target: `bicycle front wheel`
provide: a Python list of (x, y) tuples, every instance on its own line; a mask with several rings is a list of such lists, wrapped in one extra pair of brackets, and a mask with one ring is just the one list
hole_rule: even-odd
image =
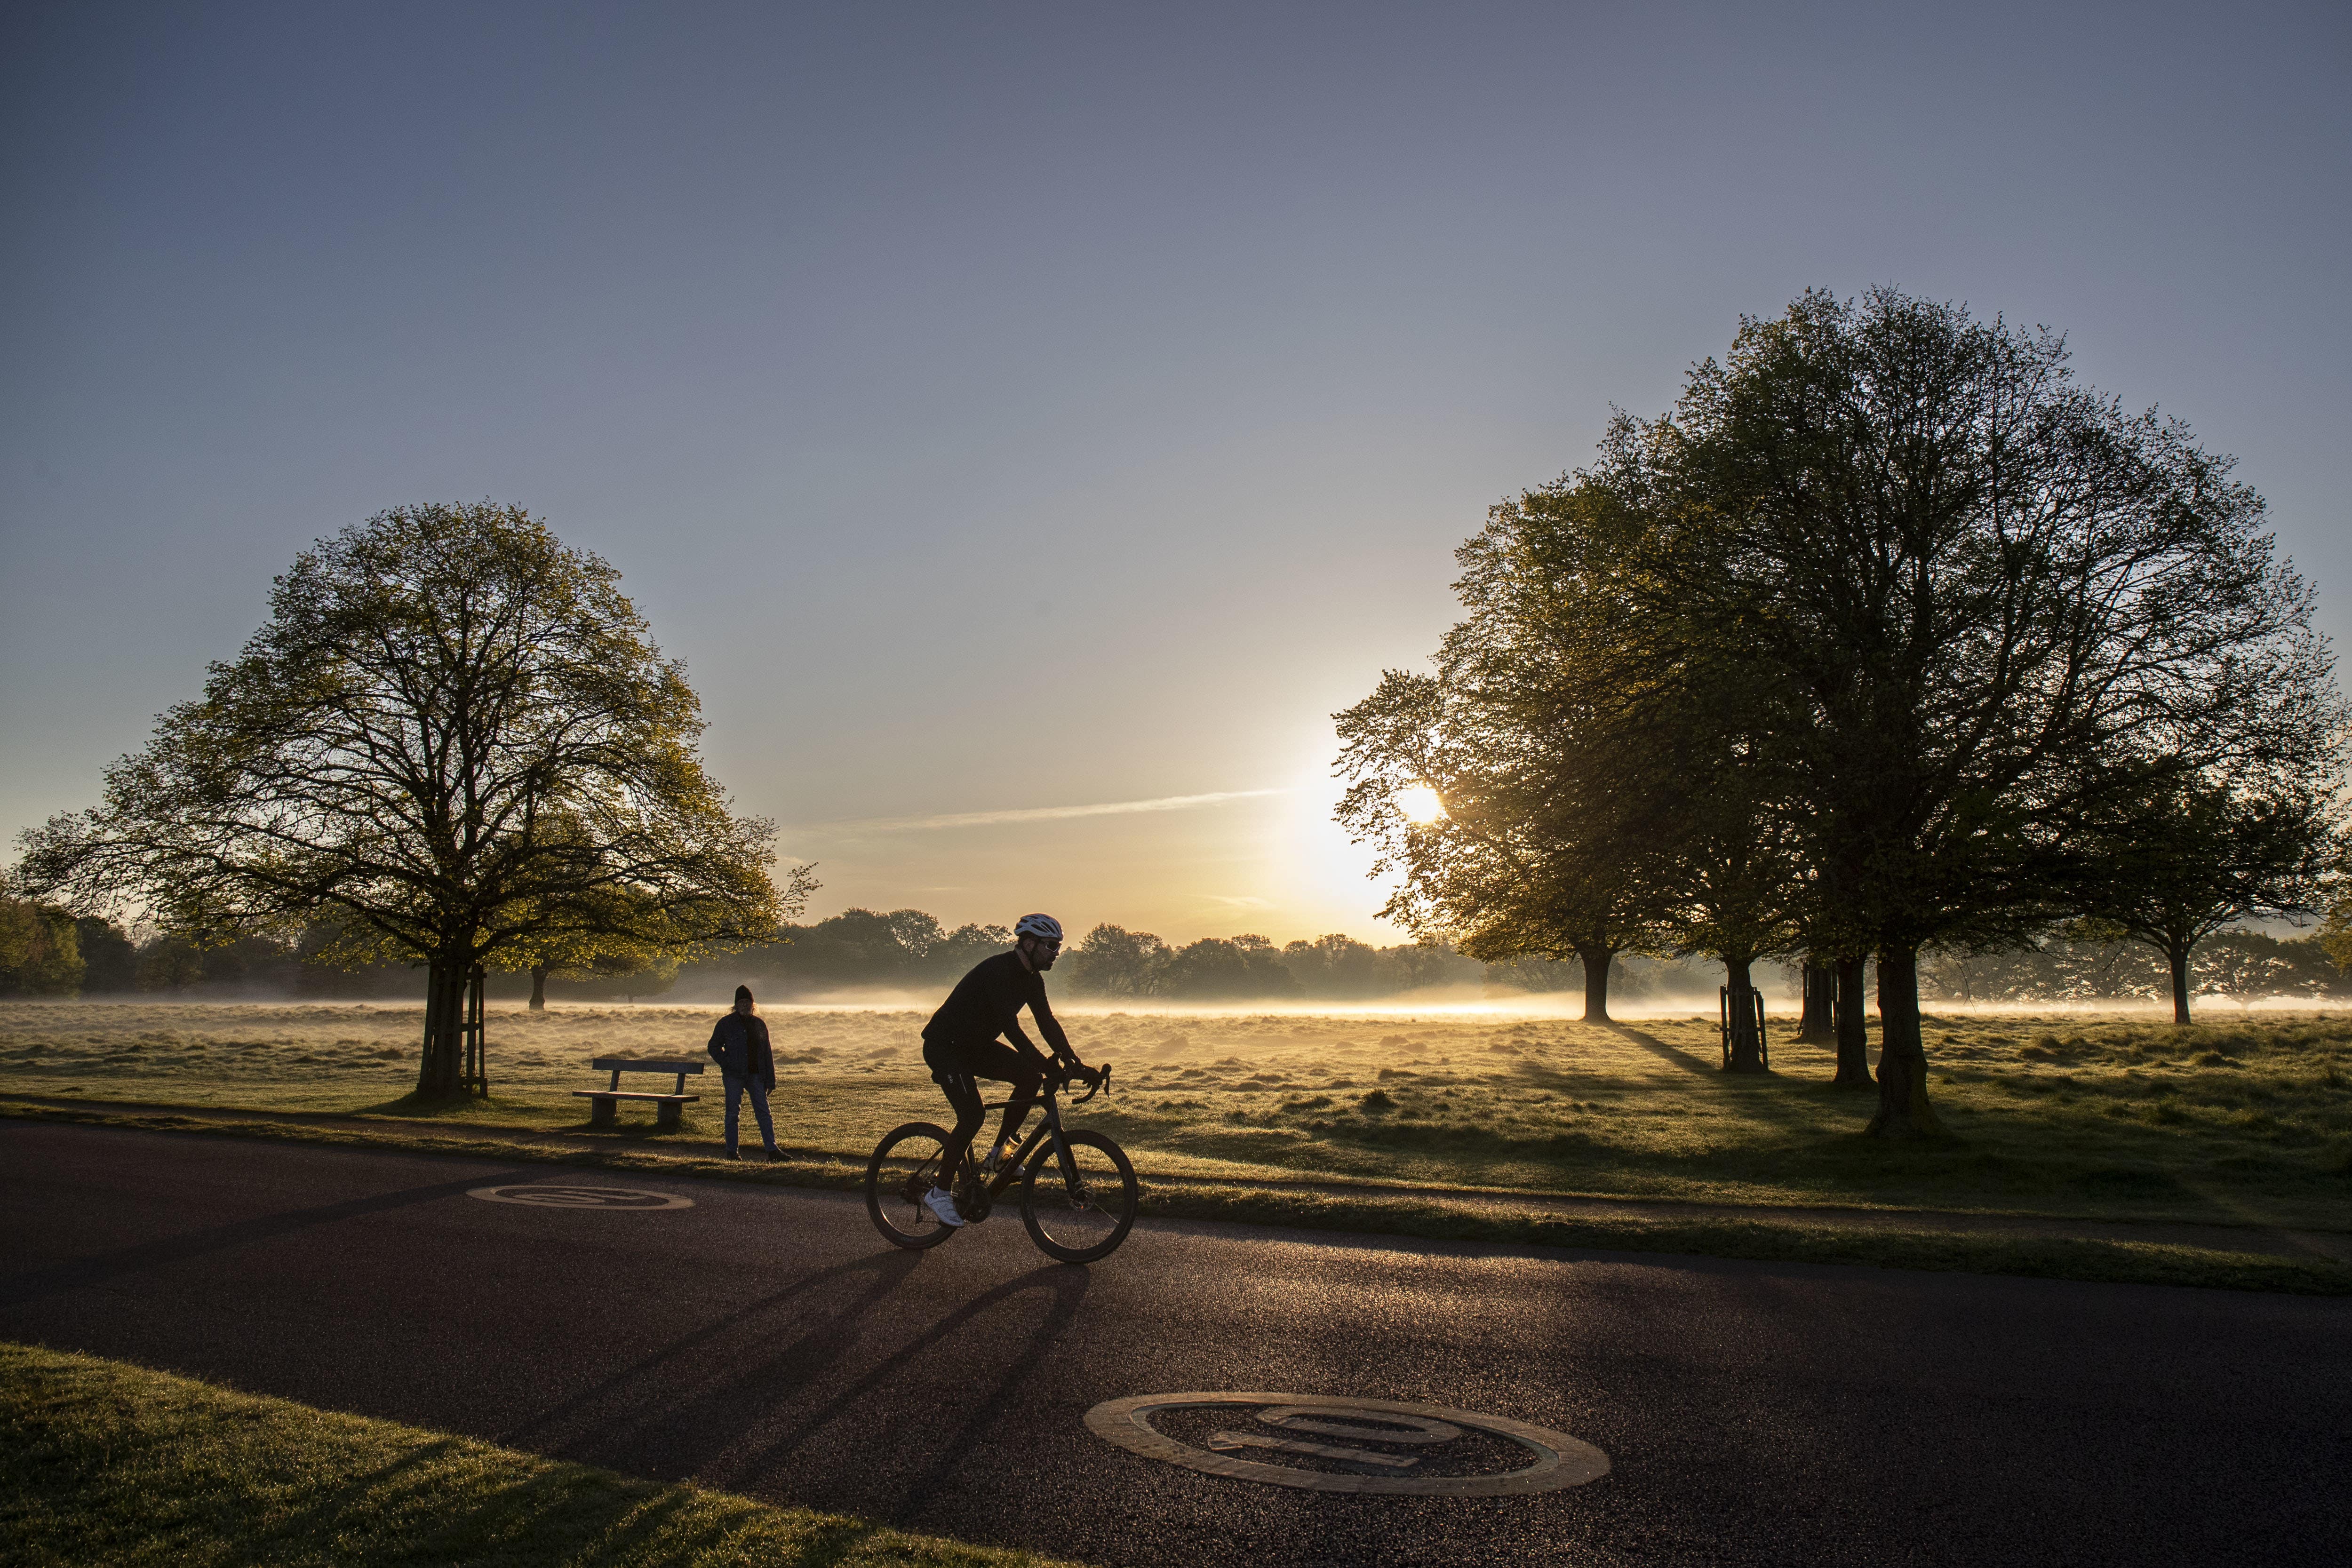
[(955, 1228), (943, 1224), (925, 1202), (925, 1197), (939, 1179), (948, 1133), (935, 1124), (911, 1122), (894, 1130), (880, 1142), (870, 1159), (865, 1185), (866, 1205), (873, 1222), (887, 1240), (903, 1249), (923, 1249), (939, 1244), (955, 1235)]
[(1113, 1141), (1097, 1133), (1082, 1131), (1065, 1134), (1076, 1182), (1070, 1180), (1050, 1138), (1031, 1159), (1024, 1171), (1020, 1199), (1023, 1219), (1034, 1242), (1047, 1254), (1066, 1263), (1090, 1262), (1109, 1255), (1126, 1238), (1139, 1209), (1139, 1184), (1128, 1157)]

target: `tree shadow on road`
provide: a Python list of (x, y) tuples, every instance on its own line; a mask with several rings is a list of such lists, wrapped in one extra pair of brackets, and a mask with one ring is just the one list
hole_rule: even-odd
[(43, 1269), (0, 1282), (0, 1308), (16, 1307), (49, 1296), (165, 1267), (209, 1254), (349, 1219), (387, 1212), (463, 1194), (479, 1186), (548, 1179), (544, 1167), (526, 1166), (499, 1177), (476, 1174), (452, 1180), (231, 1222), (183, 1235), (162, 1238)]
[[(677, 1338), (499, 1437), (503, 1442), (649, 1473), (645, 1463), (623, 1461), (618, 1454), (659, 1454), (662, 1472), (691, 1471), (737, 1440), (793, 1392), (815, 1381), (854, 1343), (860, 1331), (919, 1263), (919, 1255), (894, 1250), (815, 1271)], [(763, 1345), (763, 1320), (790, 1307), (793, 1334), (779, 1347)], [(811, 1301), (828, 1286), (866, 1277), (864, 1286), (829, 1307)], [(709, 1355), (718, 1357), (716, 1375), (708, 1369)]]
[(1022, 1382), (1074, 1322), (1091, 1280), (1087, 1269), (1050, 1263), (1001, 1284), (924, 1326), (908, 1331), (902, 1345), (820, 1406), (702, 1479), (709, 1484), (728, 1485), (754, 1481), (958, 1331), (978, 1322), (998, 1305), (1035, 1291), (1050, 1291), (1050, 1303), (1025, 1340), (984, 1367), (976, 1357), (968, 1364), (958, 1407), (962, 1415), (949, 1441), (934, 1449), (930, 1436), (945, 1422), (895, 1432), (896, 1453), (929, 1456), (920, 1473), (891, 1477), (900, 1508), (946, 1497), (942, 1485), (950, 1473), (970, 1458), (975, 1438), (1000, 1419)]

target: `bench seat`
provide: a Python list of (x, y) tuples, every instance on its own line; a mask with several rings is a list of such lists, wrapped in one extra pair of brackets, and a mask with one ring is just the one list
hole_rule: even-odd
[[(592, 1126), (614, 1126), (617, 1103), (624, 1100), (651, 1102), (657, 1105), (656, 1130), (676, 1131), (681, 1124), (682, 1105), (699, 1099), (699, 1094), (683, 1092), (685, 1076), (703, 1074), (706, 1064), (696, 1060), (597, 1058), (592, 1061), (593, 1071), (611, 1072), (611, 1081), (605, 1089), (571, 1091), (572, 1096), (592, 1098)], [(618, 1086), (624, 1071), (675, 1074), (675, 1091), (666, 1093), (621, 1090)]]

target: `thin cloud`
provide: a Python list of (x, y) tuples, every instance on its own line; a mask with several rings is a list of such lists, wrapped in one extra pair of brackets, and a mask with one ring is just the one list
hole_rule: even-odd
[(838, 831), (877, 832), (967, 828), (1045, 821), (1176, 810), (1298, 792), (1297, 787), (1215, 792), (1113, 802), (879, 819), (851, 820), (821, 824), (823, 829)]

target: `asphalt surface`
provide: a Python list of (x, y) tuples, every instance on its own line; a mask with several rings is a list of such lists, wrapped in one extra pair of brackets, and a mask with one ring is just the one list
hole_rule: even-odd
[[(1516, 1188), (1445, 1187), (1253, 1174), (1244, 1179), (1248, 1186), (1357, 1197), (1400, 1196), (1465, 1208), (1486, 1207), (1611, 1220), (1642, 1218), (1683, 1221), (1714, 1218), (1833, 1225), (1844, 1228), (2142, 1242), (2287, 1257), (2352, 1261), (2352, 1232), (2302, 1230), (2264, 1224), (2221, 1225), (2142, 1220), (2103, 1220), (1994, 1212), (1840, 1207), (1747, 1206), (1533, 1192)], [(153, 1113), (182, 1128), (191, 1122), (268, 1122), (358, 1132), (414, 1147), (444, 1140), (455, 1145), (485, 1137), (558, 1150), (604, 1153), (615, 1147), (615, 1135), (464, 1124), (436, 1124), (365, 1116), (1, 1093), (0, 1102), (115, 1115)], [(635, 1151), (709, 1155), (709, 1142), (681, 1139), (637, 1142)], [(1160, 1190), (1234, 1186), (1234, 1178), (1153, 1175)], [(826, 1150), (788, 1150), (803, 1158), (830, 1162)]]
[[(920, 1256), (882, 1245), (857, 1202), (833, 1195), (210, 1137), (16, 1124), (0, 1128), (0, 1336), (120, 1357), (323, 1406), (476, 1435), (535, 1451), (1103, 1563), (1213, 1568), (1331, 1563), (2289, 1563), (2352, 1562), (2352, 1305), (2337, 1300), (1348, 1238), (1234, 1226), (1144, 1223), (1113, 1259), (1087, 1270), (1050, 1264), (1009, 1214)], [(1614, 1468), (1590, 1486), (1537, 1496), (1470, 1499), (1333, 1496), (1203, 1475), (1115, 1448), (1085, 1429), (1084, 1412), (1108, 1398), (1192, 1389), (1254, 1389), (1425, 1402), (1535, 1422), (1597, 1444)], [(511, 1207), (469, 1198), (472, 1186), (574, 1181), (688, 1195), (694, 1207), (641, 1212)]]

